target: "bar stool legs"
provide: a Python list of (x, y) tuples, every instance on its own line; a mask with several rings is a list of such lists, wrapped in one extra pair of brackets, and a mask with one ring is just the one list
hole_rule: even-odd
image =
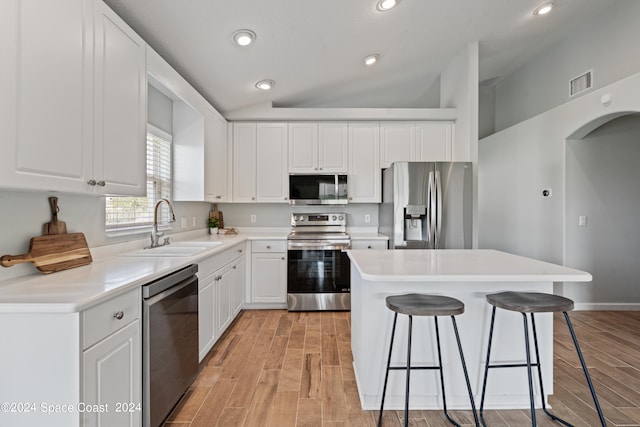
[[(490, 357), (494, 325), (495, 320), (496, 306), (493, 306), (491, 319), (483, 384), (479, 412), (482, 425), (486, 427), (486, 423), (483, 416), (485, 395), (486, 391), (488, 372), (490, 368), (527, 367), (531, 414), (532, 426), (536, 426), (535, 404), (534, 397), (532, 367), (538, 368), (538, 378), (542, 401), (542, 408), (545, 414), (554, 420), (568, 427), (574, 427), (570, 423), (552, 414), (546, 407), (542, 376), (542, 371), (534, 315), (533, 311), (530, 313), (531, 325), (533, 336), (535, 355), (535, 363), (531, 362), (529, 338), (529, 328), (526, 313), (522, 312), (523, 318), (526, 356), (526, 363), (522, 364), (490, 364)], [(606, 427), (606, 422), (598, 400), (585, 362), (569, 317), (567, 311), (562, 311), (575, 347), (601, 423), (603, 427)]]
[[(382, 418), (389, 373), (390, 370), (406, 370), (405, 401), (405, 418), (404, 425), (408, 427), (408, 421), (410, 382), (410, 370), (439, 370), (441, 387), (443, 402), (443, 410), (446, 417), (452, 424), (459, 427), (459, 424), (449, 416), (447, 407), (442, 362), (438, 318), (434, 315), (438, 360), (438, 366), (429, 366), (411, 367), (411, 348), (412, 326), (413, 315), (408, 315), (408, 335), (407, 362), (406, 366), (391, 366), (391, 360), (395, 333), (398, 313), (394, 313), (394, 317), (388, 357), (381, 402), (378, 421), (378, 427), (382, 425)], [(480, 425), (474, 402), (473, 395), (457, 327), (456, 321), (454, 316), (450, 316), (455, 334), (470, 400), (476, 426)]]

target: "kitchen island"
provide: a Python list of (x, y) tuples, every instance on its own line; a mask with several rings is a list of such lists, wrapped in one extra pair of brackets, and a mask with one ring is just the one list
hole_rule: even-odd
[[(399, 250), (381, 251), (351, 250), (347, 253), (351, 261), (351, 336), (354, 369), (362, 408), (368, 410), (379, 408), (394, 313), (385, 306), (385, 298), (390, 295), (408, 293), (428, 293), (445, 295), (459, 299), (465, 303), (465, 313), (456, 317), (471, 383), (478, 406), (482, 385), (491, 308), (484, 297), (488, 294), (507, 290), (553, 293), (554, 282), (589, 282), (592, 278), (589, 273), (545, 262), (493, 250)], [(490, 371), (485, 409), (529, 408), (526, 368), (494, 370)], [(450, 319), (442, 317), (439, 322), (442, 346), (447, 405), (455, 409), (469, 409), (469, 401)], [(522, 314), (497, 310), (491, 362), (521, 362), (525, 358)], [(422, 371), (411, 372), (410, 409), (440, 409), (442, 402), (437, 371)], [(433, 319), (415, 316), (413, 324), (412, 365), (433, 365), (437, 360)], [(553, 393), (553, 315), (540, 313), (536, 318), (546, 396)], [(405, 372), (391, 370), (384, 409), (402, 409), (404, 404)], [(407, 331), (407, 316), (399, 315), (391, 365), (406, 365)]]

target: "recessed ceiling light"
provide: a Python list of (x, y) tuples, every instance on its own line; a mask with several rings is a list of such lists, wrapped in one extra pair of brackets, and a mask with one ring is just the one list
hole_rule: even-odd
[(272, 80), (267, 80), (262, 80), (255, 84), (256, 88), (263, 90), (270, 90), (275, 84), (276, 83)]
[(379, 0), (376, 7), (378, 11), (387, 11), (393, 8), (397, 5), (400, 0)]
[(377, 54), (373, 54), (364, 58), (364, 61), (365, 65), (370, 66), (376, 63), (380, 57), (381, 56)]
[(253, 31), (244, 29), (243, 30), (239, 30), (233, 33), (233, 40), (237, 45), (242, 46), (246, 46), (252, 43), (256, 39), (256, 35)]
[(549, 2), (542, 5), (534, 10), (533, 14), (536, 15), (543, 15), (547, 14), (552, 10), (553, 6), (553, 2)]

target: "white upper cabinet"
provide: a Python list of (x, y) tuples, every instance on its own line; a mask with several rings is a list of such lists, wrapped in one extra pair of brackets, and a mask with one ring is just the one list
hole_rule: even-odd
[(206, 113), (205, 122), (205, 156), (206, 160), (205, 165), (205, 191), (207, 200), (213, 202), (226, 202), (230, 201), (229, 180), (230, 169), (227, 131), (228, 125), (226, 120), (216, 111), (212, 108), (208, 108)]
[(256, 181), (257, 127), (256, 123), (233, 123), (233, 202), (256, 202)]
[(349, 202), (358, 203), (379, 203), (381, 200), (381, 174), (379, 158), (379, 127), (378, 123), (353, 123), (349, 125), (349, 150), (348, 154), (349, 162), (348, 180)]
[(270, 203), (288, 203), (288, 192), (287, 151), (287, 123), (257, 123), (257, 132), (256, 185), (256, 194), (257, 202)]
[(452, 161), (452, 123), (418, 123), (416, 126), (416, 159), (419, 161)]
[(85, 0), (64, 0), (53, 2), (30, 0), (8, 0), (0, 3), (0, 54), (3, 59), (0, 69), (0, 113), (3, 119), (0, 123), (0, 131), (5, 141), (0, 159), (0, 185), (5, 187), (83, 193), (144, 194), (145, 165), (146, 81), (143, 41), (101, 1)]
[(98, 1), (96, 5), (94, 24), (95, 49), (94, 56), (94, 170), (93, 179), (97, 181), (100, 194), (146, 195), (146, 131), (147, 91), (145, 42), (120, 18), (102, 2)]
[(289, 173), (346, 173), (348, 168), (348, 129), (347, 124), (341, 123), (289, 123)]
[(92, 190), (86, 183), (92, 176), (92, 88), (93, 47), (92, 36), (93, 2), (89, 0), (69, 0), (50, 2), (35, 0), (3, 0), (0, 4), (0, 111), (0, 133), (3, 139), (0, 161), (0, 185), (7, 187), (83, 192)]
[(380, 150), (381, 148), (380, 158), (381, 168), (388, 168), (393, 161), (406, 161), (413, 160), (412, 156), (415, 154), (415, 125), (412, 123), (380, 123)]
[(415, 123), (397, 122), (395, 123), (380, 123), (380, 159), (380, 168), (387, 168), (395, 161), (451, 161), (453, 124), (446, 122), (421, 122)]

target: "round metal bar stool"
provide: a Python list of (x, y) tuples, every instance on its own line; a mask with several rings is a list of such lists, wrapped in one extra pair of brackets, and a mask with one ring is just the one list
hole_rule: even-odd
[[(607, 426), (581, 350), (571, 322), (567, 312), (573, 310), (574, 302), (567, 298), (551, 294), (528, 292), (503, 292), (486, 296), (487, 302), (493, 306), (490, 327), (481, 400), (479, 412), (482, 424), (486, 426), (483, 416), (484, 402), (487, 383), (488, 372), (490, 368), (527, 367), (532, 426), (536, 426), (536, 421), (534, 397), (532, 367), (537, 367), (543, 411), (552, 419), (566, 426), (573, 427), (570, 423), (552, 414), (546, 407), (542, 376), (542, 371), (535, 322), (533, 313), (543, 313), (562, 312), (574, 344), (578, 356), (602, 426)], [(509, 311), (519, 312), (523, 315), (526, 358), (526, 363), (496, 364), (490, 364), (490, 356), (495, 317), (497, 307)], [(529, 331), (526, 313), (530, 313), (531, 326), (535, 352), (535, 363), (531, 362)]]
[[(450, 316), (454, 331), (473, 413), (476, 425), (480, 425), (477, 414), (459, 335), (456, 321), (454, 316), (464, 313), (464, 304), (459, 300), (449, 297), (436, 295), (414, 294), (406, 294), (386, 297), (386, 306), (394, 312), (394, 317), (387, 364), (379, 415), (377, 426), (381, 426), (387, 384), (390, 370), (406, 370), (405, 407), (405, 418), (404, 425), (408, 427), (408, 420), (410, 381), (410, 370), (439, 370), (444, 412), (447, 419), (455, 426), (460, 425), (451, 418), (447, 410), (444, 380), (442, 365), (441, 348), (438, 321), (438, 316)], [(412, 324), (413, 316), (430, 316), (434, 318), (438, 358), (438, 366), (427, 366), (411, 367), (411, 360)], [(408, 315), (408, 337), (407, 360), (406, 366), (390, 366), (398, 313)]]

